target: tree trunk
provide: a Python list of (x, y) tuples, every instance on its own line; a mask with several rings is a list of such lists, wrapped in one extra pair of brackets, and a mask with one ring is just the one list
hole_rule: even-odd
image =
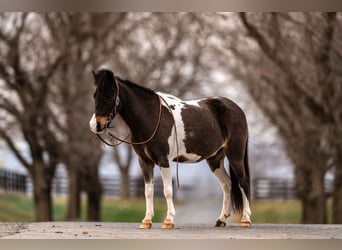
[[(40, 191), (34, 191), (35, 211), (35, 221), (39, 222), (46, 221), (51, 221), (53, 220), (52, 215), (52, 203), (50, 191), (51, 191), (49, 187), (48, 189), (40, 189)], [(37, 189), (36, 185), (34, 189)]]
[(69, 169), (68, 174), (68, 179), (69, 183), (68, 184), (68, 209), (66, 217), (67, 220), (72, 221), (76, 220), (76, 221), (80, 220), (81, 200), (81, 192), (80, 179), (80, 175), (77, 169)]
[(87, 220), (90, 221), (100, 221), (101, 219), (101, 189), (97, 190), (98, 191), (93, 190), (90, 192), (88, 192), (87, 213)]
[(333, 188), (333, 223), (336, 224), (342, 224), (342, 145), (340, 145), (337, 150), (337, 155), (335, 165), (334, 190)]
[(123, 149), (127, 152), (120, 152), (119, 148), (114, 148), (113, 153), (114, 158), (117, 164), (118, 168), (120, 172), (120, 198), (125, 199), (129, 199), (130, 197), (129, 175), (129, 169), (131, 165), (133, 152), (133, 149), (131, 145), (126, 145)]
[(48, 179), (44, 179), (43, 176), (37, 176), (31, 175), (33, 183), (33, 193), (34, 197), (35, 213), (35, 221), (39, 222), (46, 221), (52, 221), (53, 219), (53, 215), (52, 217), (53, 211), (51, 195), (51, 183)]
[(99, 177), (98, 172), (98, 168), (93, 166), (89, 166), (84, 168), (88, 170), (88, 171), (83, 172), (82, 175), (82, 189), (83, 191), (84, 189), (87, 194), (87, 220), (90, 221), (100, 221), (101, 219), (101, 206), (102, 186)]
[(301, 223), (306, 224), (323, 224), (327, 222), (326, 203), (326, 199), (324, 189), (324, 171), (322, 172), (319, 167), (315, 168), (305, 166), (307, 167), (302, 167), (296, 168), (296, 185), (299, 198), (302, 204), (302, 214)]
[(121, 174), (120, 183), (120, 197), (123, 199), (128, 199), (130, 198), (130, 194), (129, 177), (128, 168), (120, 168), (120, 176)]

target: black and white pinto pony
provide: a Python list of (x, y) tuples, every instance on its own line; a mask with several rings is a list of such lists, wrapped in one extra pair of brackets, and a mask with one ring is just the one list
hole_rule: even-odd
[[(167, 214), (162, 228), (173, 228), (175, 213), (173, 198), (171, 161), (195, 163), (205, 159), (214, 175), (216, 176), (223, 191), (223, 199), (222, 210), (216, 222), (216, 227), (222, 227), (226, 225), (226, 221), (230, 214), (231, 208), (236, 212), (242, 212), (241, 227), (251, 227), (250, 192), (250, 179), (247, 153), (248, 139), (248, 131), (246, 119), (243, 111), (232, 101), (223, 97), (216, 97), (204, 98), (199, 100), (183, 101), (169, 94), (160, 93), (115, 76), (111, 70), (101, 70), (97, 72), (93, 72), (96, 88), (94, 95), (95, 105), (95, 112), (90, 121), (90, 130), (98, 135), (104, 132), (115, 117), (120, 117), (128, 125), (131, 135), (130, 140), (138, 157), (145, 184), (146, 214), (139, 228), (151, 228), (154, 214), (153, 201), (154, 188), (153, 179), (153, 169), (156, 164), (160, 167), (164, 188), (164, 193), (167, 203)], [(224, 162), (225, 157), (229, 159), (230, 175), (225, 171)]]

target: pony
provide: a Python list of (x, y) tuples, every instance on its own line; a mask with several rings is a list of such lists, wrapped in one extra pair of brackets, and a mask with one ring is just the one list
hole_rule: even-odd
[[(94, 94), (95, 111), (89, 123), (91, 131), (100, 137), (109, 127), (115, 117), (119, 117), (128, 126), (130, 133), (130, 140), (121, 139), (111, 135), (120, 141), (131, 144), (136, 152), (142, 172), (145, 187), (146, 213), (139, 227), (143, 229), (151, 228), (154, 214), (153, 201), (154, 188), (153, 179), (153, 171), (155, 164), (160, 167), (163, 184), (163, 190), (167, 205), (167, 213), (162, 228), (167, 229), (174, 228), (175, 209), (173, 201), (173, 194), (171, 162), (192, 163), (206, 160), (211, 171), (217, 178), (223, 192), (222, 210), (215, 223), (215, 227), (224, 227), (231, 210), (242, 213), (241, 227), (251, 227), (250, 190), (250, 177), (248, 159), (248, 128), (245, 114), (239, 106), (229, 99), (222, 97), (210, 97), (197, 100), (184, 101), (172, 95), (154, 91), (128, 80), (124, 80), (114, 74), (111, 70), (103, 69), (93, 73), (96, 90)], [(226, 156), (229, 163), (229, 176), (223, 163)]]

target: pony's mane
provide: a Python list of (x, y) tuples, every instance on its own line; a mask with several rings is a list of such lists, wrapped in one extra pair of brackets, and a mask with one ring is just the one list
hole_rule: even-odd
[(151, 89), (138, 84), (126, 79), (123, 79), (117, 76), (115, 76), (111, 70), (103, 69), (104, 70), (99, 70), (96, 74), (96, 81), (98, 85), (98, 87), (102, 89), (103, 91), (107, 92), (113, 89), (114, 85), (115, 79), (130, 88), (134, 88), (143, 93), (150, 94), (155, 94), (155, 91)]
[(137, 89), (146, 93), (153, 94), (157, 93), (153, 90), (149, 88), (138, 84), (129, 80), (125, 79), (121, 79), (120, 77), (116, 76), (114, 77), (119, 80), (119, 82), (123, 83), (125, 85), (130, 87), (128, 88), (133, 88)]

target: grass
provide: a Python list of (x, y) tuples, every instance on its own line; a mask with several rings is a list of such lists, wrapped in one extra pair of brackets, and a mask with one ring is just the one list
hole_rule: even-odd
[[(252, 210), (252, 223), (282, 223), (286, 224), (291, 223), (296, 224), (300, 223), (301, 217), (301, 203), (297, 200), (278, 201), (258, 200), (252, 202), (251, 208)], [(123, 200), (110, 198), (103, 199), (101, 215), (104, 222), (140, 222), (145, 214), (145, 199), (131, 200)], [(34, 221), (34, 206), (32, 198), (25, 196), (10, 194), (0, 194), (0, 222), (30, 222)], [(61, 221), (65, 220), (66, 208), (66, 197), (55, 197), (53, 201), (54, 205), (54, 212), (53, 217), (55, 221)], [(166, 211), (166, 205), (164, 200), (159, 201), (155, 200), (154, 205), (155, 211), (154, 222), (160, 222), (164, 219)], [(81, 220), (86, 221), (86, 200), (82, 199), (82, 209)], [(332, 203), (330, 199), (327, 206), (328, 208), (328, 222), (331, 223), (332, 213)], [(239, 222), (241, 215), (236, 215), (234, 218), (234, 222)]]
[[(263, 223), (286, 224), (301, 224), (301, 213), (302, 209), (301, 204), (299, 200), (255, 200), (257, 201), (252, 201), (251, 206), (252, 214), (251, 219), (253, 223)], [(330, 199), (327, 203), (327, 217), (328, 223), (332, 223), (332, 200)], [(241, 215), (234, 215), (234, 222), (240, 223)]]
[(20, 222), (24, 221), (26, 222), (30, 222), (34, 220), (34, 209), (33, 200), (25, 196), (21, 196), (8, 194), (0, 194), (0, 221), (5, 222)]
[(300, 223), (301, 217), (301, 206), (300, 202), (296, 200), (280, 201), (275, 201), (261, 200), (259, 201), (253, 201), (251, 206), (252, 214), (251, 218), (253, 223), (280, 223), (287, 224), (289, 223), (296, 224)]
[[(104, 221), (121, 222), (140, 222), (145, 215), (145, 200), (133, 200), (129, 201), (121, 200), (108, 199), (106, 203), (105, 203), (103, 207), (102, 214)], [(155, 222), (162, 222), (166, 214), (166, 203), (163, 201), (154, 201), (154, 206), (155, 214), (153, 220)]]
[[(111, 222), (140, 222), (143, 218), (145, 214), (145, 199), (131, 200), (123, 200), (111, 198), (103, 199), (101, 215), (102, 217), (102, 221)], [(30, 222), (34, 221), (34, 206), (32, 198), (25, 196), (10, 194), (0, 194), (0, 222)], [(66, 197), (55, 197), (53, 200), (53, 217), (55, 221), (64, 221), (66, 212)], [(155, 201), (154, 204), (155, 211), (154, 222), (160, 222), (164, 219), (166, 212), (166, 205), (164, 201)], [(81, 220), (86, 221), (86, 199), (82, 200)]]
[[(104, 198), (103, 201), (101, 211), (101, 220), (107, 222), (140, 222), (143, 218), (145, 214), (145, 199), (124, 200), (112, 198)], [(66, 213), (66, 199), (60, 197), (54, 199), (54, 219), (57, 221), (63, 221)], [(166, 207), (165, 202), (159, 201), (155, 201), (154, 204), (155, 211), (155, 215), (153, 219), (154, 222), (160, 222), (164, 219), (166, 212)], [(86, 201), (84, 198), (82, 201), (81, 220), (86, 221)]]

